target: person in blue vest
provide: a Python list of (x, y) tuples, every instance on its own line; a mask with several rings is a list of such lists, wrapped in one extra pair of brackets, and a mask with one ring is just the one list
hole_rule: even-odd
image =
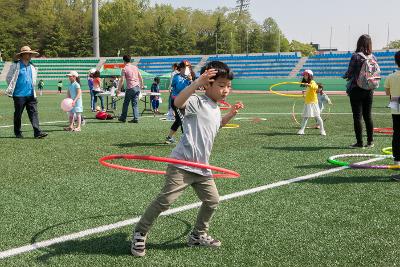
[(17, 138), (23, 138), (21, 127), (21, 122), (22, 114), (26, 106), (27, 112), (34, 131), (34, 137), (38, 139), (45, 138), (48, 134), (42, 131), (39, 126), (39, 121), (37, 105), (37, 99), (35, 89), (37, 74), (37, 69), (31, 62), (32, 57), (38, 55), (38, 52), (34, 51), (28, 46), (23, 46), (18, 54), (16, 54), (17, 61), (12, 64), (6, 78), (8, 86), (6, 93), (8, 96), (13, 97), (14, 105), (14, 133)]

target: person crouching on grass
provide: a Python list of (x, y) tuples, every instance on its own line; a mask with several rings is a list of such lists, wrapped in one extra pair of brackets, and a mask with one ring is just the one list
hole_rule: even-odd
[[(240, 102), (236, 103), (226, 115), (221, 120), (221, 113), (217, 102), (226, 98), (230, 91), (233, 74), (225, 63), (218, 61), (211, 61), (201, 71), (201, 76), (176, 96), (174, 104), (177, 108), (185, 109), (185, 115), (183, 121), (183, 134), (178, 144), (172, 152), (171, 158), (193, 162), (208, 164), (210, 155), (214, 140), (219, 129), (231, 120), (244, 105)], [(148, 232), (160, 213), (167, 210), (184, 191), (187, 187), (192, 186), (197, 195), (202, 202), (194, 228), (189, 235), (187, 244), (191, 246), (219, 247), (222, 243), (208, 234), (210, 220), (219, 202), (219, 195), (210, 170), (171, 164), (167, 168), (165, 179), (165, 184), (160, 193), (146, 210), (134, 230), (131, 251), (134, 256), (144, 256), (146, 252), (145, 245)], [(201, 87), (205, 87), (205, 95), (195, 95), (195, 90)]]
[[(76, 71), (72, 71), (66, 76), (68, 76), (70, 83), (67, 93), (67, 97), (73, 99), (73, 103), (72, 104), (73, 108), (69, 113), (69, 120), (70, 124), (69, 127), (64, 128), (64, 130), (69, 131), (74, 131), (78, 132), (81, 131), (81, 122), (82, 120), (81, 115), (83, 111), (82, 100), (82, 93), (80, 85), (80, 79), (78, 74)], [(74, 126), (74, 118), (76, 118), (77, 123), (77, 127), (75, 129)]]
[(303, 119), (301, 125), (301, 129), (296, 133), (300, 135), (304, 135), (304, 131), (307, 124), (308, 118), (315, 117), (320, 128), (320, 134), (324, 136), (327, 134), (324, 129), (323, 122), (320, 115), (320, 109), (318, 105), (318, 99), (317, 97), (318, 87), (317, 83), (313, 79), (313, 72), (310, 70), (305, 70), (303, 74), (303, 78), (302, 82), (306, 84), (307, 89), (306, 90), (304, 99), (305, 103), (304, 105), (303, 116), (302, 114)]

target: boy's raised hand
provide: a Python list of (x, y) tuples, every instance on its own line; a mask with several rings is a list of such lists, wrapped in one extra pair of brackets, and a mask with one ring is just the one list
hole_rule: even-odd
[(237, 114), (239, 110), (244, 108), (244, 104), (241, 102), (237, 102), (237, 103), (233, 105), (230, 111), (230, 112), (232, 115), (236, 115)]
[(201, 75), (200, 76), (196, 81), (196, 82), (199, 88), (200, 87), (207, 85), (212, 82), (214, 82), (214, 79), (212, 79), (217, 73), (218, 72), (214, 69), (208, 69)]

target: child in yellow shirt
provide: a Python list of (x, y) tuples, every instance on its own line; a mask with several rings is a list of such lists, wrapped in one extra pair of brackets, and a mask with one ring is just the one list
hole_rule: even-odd
[(303, 81), (306, 85), (307, 88), (305, 92), (304, 102), (305, 102), (304, 106), (303, 115), (302, 114), (303, 119), (301, 125), (301, 129), (296, 133), (300, 135), (305, 135), (304, 131), (307, 124), (308, 118), (315, 117), (315, 118), (320, 129), (320, 134), (324, 136), (326, 135), (323, 124), (323, 120), (321, 119), (320, 110), (318, 104), (318, 97), (317, 95), (318, 91), (318, 87), (317, 83), (313, 79), (313, 72), (310, 70), (305, 70), (303, 74)]

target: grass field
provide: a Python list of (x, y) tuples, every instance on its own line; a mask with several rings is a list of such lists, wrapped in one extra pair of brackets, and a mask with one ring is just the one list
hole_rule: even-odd
[[(379, 153), (383, 147), (391, 146), (391, 136), (376, 134), (375, 148), (354, 150), (346, 148), (355, 141), (349, 102), (347, 96), (331, 96), (334, 104), (326, 121), (327, 137), (320, 136), (318, 130), (308, 129), (305, 136), (296, 136), (297, 127), (290, 116), (294, 99), (264, 94), (254, 95), (234, 94), (228, 97), (228, 102), (243, 101), (247, 106), (237, 117), (259, 117), (267, 119), (258, 123), (242, 120), (233, 122), (241, 125), (236, 129), (221, 129), (215, 143), (210, 164), (234, 170), (241, 174), (241, 178), (216, 180), (221, 196), (306, 175), (315, 174), (315, 178), (276, 187), (221, 202), (211, 225), (211, 234), (222, 241), (222, 247), (217, 250), (187, 247), (185, 240), (195, 220), (197, 209), (191, 209), (160, 217), (149, 235), (147, 256), (143, 258), (130, 257), (130, 239), (132, 225), (122, 227), (0, 259), (0, 266), (270, 266), (400, 266), (400, 205), (396, 202), (400, 193), (400, 185), (389, 178), (393, 171), (339, 169), (320, 177), (317, 173), (335, 168), (325, 161), (331, 155), (347, 153)], [(139, 124), (95, 120), (93, 113), (86, 113), (87, 123), (79, 133), (63, 132), (67, 116), (58, 108), (63, 95), (46, 95), (39, 98), (40, 119), (43, 130), (49, 133), (48, 139), (34, 140), (31, 125), (23, 126), (25, 139), (13, 139), (12, 121), (13, 109), (11, 98), (0, 97), (0, 146), (2, 159), (0, 167), (0, 254), (7, 250), (140, 216), (162, 186), (163, 177), (108, 169), (98, 163), (99, 158), (108, 154), (125, 153), (161, 156), (169, 156), (173, 145), (162, 144), (171, 124), (150, 116), (142, 117)], [(373, 109), (375, 127), (391, 127), (391, 117), (387, 108), (387, 97), (375, 97)], [(190, 188), (172, 207), (176, 208), (199, 201)], [(120, 162), (121, 164), (146, 168), (166, 169), (164, 164), (139, 161), (131, 162)], [(297, 102), (297, 112), (301, 112), (302, 104)], [(88, 111), (88, 96), (85, 94), (85, 106)], [(391, 163), (388, 159), (377, 163)], [(24, 112), (25, 124), (29, 120)]]

